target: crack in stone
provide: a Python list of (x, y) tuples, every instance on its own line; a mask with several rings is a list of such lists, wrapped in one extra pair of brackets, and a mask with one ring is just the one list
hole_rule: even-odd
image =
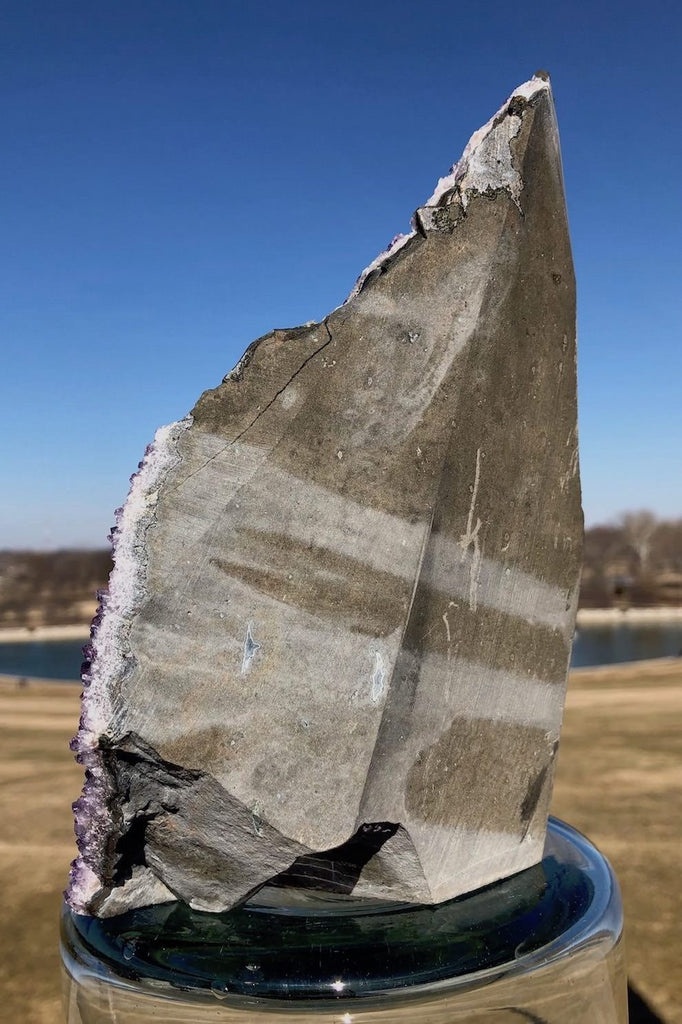
[(201, 472), (212, 462), (242, 438), (272, 406), (300, 374), (311, 361), (331, 343), (333, 339), (328, 324), (328, 317), (320, 322), (327, 332), (327, 340), (307, 357), (289, 379), (274, 395), (271, 399), (262, 409), (258, 411), (249, 424), (245, 427), (230, 441), (206, 460), (202, 465), (188, 475), (171, 490), (179, 490), (189, 480)]
[(519, 1007), (510, 1006), (508, 1007), (503, 1007), (497, 1012), (512, 1013), (520, 1017), (531, 1024), (550, 1024), (550, 1022), (545, 1018)]

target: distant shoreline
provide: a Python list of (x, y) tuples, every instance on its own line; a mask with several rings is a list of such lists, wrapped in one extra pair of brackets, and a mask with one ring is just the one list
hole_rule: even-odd
[(674, 622), (682, 622), (682, 606), (656, 606), (654, 607), (632, 607), (624, 610), (617, 608), (587, 608), (579, 609), (577, 615), (577, 628), (597, 625), (625, 624), (640, 625)]
[(86, 640), (89, 636), (90, 628), (89, 624), (73, 624), (69, 625), (47, 626), (32, 628), (22, 627), (0, 628), (0, 643), (37, 642), (67, 640)]
[(14, 674), (0, 673), (0, 694), (4, 691), (30, 688), (33, 692), (37, 688), (48, 692), (66, 687), (71, 687), (82, 691), (83, 685), (79, 680), (69, 679), (55, 679), (33, 676), (26, 676)]

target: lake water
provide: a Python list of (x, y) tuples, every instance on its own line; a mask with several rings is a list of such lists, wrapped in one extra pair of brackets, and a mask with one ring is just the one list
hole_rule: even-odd
[[(624, 624), (584, 627), (578, 630), (572, 651), (572, 667), (582, 667), (620, 663), (667, 656), (679, 656), (682, 652), (682, 622), (640, 625)], [(0, 643), (0, 674), (5, 674), (63, 680), (78, 679), (82, 656), (81, 651), (82, 641), (65, 641)]]
[(85, 639), (77, 641), (72, 640), (39, 642), (0, 643), (0, 674), (4, 674), (63, 680), (78, 680), (80, 673), (80, 667), (83, 660), (82, 650)]
[(668, 622), (655, 624), (612, 624), (579, 628), (574, 639), (571, 663), (572, 667), (586, 667), (627, 662), (660, 657), (682, 656), (682, 622)]

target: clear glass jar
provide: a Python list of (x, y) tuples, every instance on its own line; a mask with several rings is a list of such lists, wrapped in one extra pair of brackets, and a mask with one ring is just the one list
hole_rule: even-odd
[(622, 945), (622, 908), (617, 882), (607, 861), (584, 837), (562, 822), (550, 819), (544, 858), (540, 865), (477, 891), (436, 906), (371, 902), (288, 889), (265, 888), (243, 907), (218, 915), (194, 912), (180, 902), (147, 908), (103, 921), (63, 911), (62, 950), (67, 1024), (205, 1024), (276, 1024), (278, 1017), (286, 1024), (322, 1021), (332, 1024), (452, 1024), (521, 1024), (627, 1024), (626, 983)]

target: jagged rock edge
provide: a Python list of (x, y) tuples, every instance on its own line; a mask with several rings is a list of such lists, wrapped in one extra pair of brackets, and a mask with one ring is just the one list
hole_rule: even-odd
[(114, 565), (107, 590), (100, 594), (100, 604), (91, 626), (89, 643), (83, 649), (85, 660), (80, 673), (84, 688), (78, 732), (70, 744), (77, 760), (85, 768), (85, 781), (81, 795), (73, 805), (75, 831), (79, 854), (72, 864), (66, 898), (75, 912), (84, 912), (100, 889), (100, 873), (110, 855), (109, 837), (113, 794), (102, 760), (100, 740), (112, 727), (114, 715), (109, 684), (132, 668), (129, 635), (134, 615), (146, 598), (145, 589), (147, 562), (139, 557), (146, 531), (155, 524), (158, 490), (179, 460), (178, 443), (181, 434), (191, 426), (192, 416), (158, 429), (130, 482), (130, 488), (125, 504), (115, 512), (115, 523), (110, 535)]
[[(154, 789), (160, 790), (165, 786), (176, 788), (179, 793), (206, 782), (216, 791), (216, 800), (237, 811), (248, 821), (253, 819), (253, 811), (222, 786), (210, 773), (181, 766), (165, 759), (151, 746), (134, 733), (127, 733), (114, 743), (102, 742), (99, 748), (103, 766), (109, 777), (111, 791), (117, 794), (121, 792), (120, 778), (126, 774), (125, 764), (137, 765), (137, 774), (145, 775), (138, 770), (144, 764), (148, 778), (144, 783), (150, 791), (143, 810), (133, 812), (129, 820), (125, 820), (125, 802), (119, 802), (111, 808), (114, 827), (110, 832), (110, 876), (100, 879), (101, 889), (92, 902), (92, 908), (99, 913), (110, 895), (132, 877), (135, 866), (144, 865), (175, 897), (191, 904), (191, 900), (177, 890), (172, 881), (148, 862), (145, 838), (145, 827), (162, 813), (171, 815), (180, 809), (165, 806)], [(242, 895), (246, 900), (269, 880), (270, 875)], [(125, 843), (131, 834), (138, 831), (138, 825), (142, 826), (140, 834), (130, 846)], [(272, 832), (289, 841), (269, 823), (263, 823)], [(168, 776), (171, 781), (162, 783), (156, 776)], [(159, 800), (159, 809), (154, 809), (153, 800)], [(292, 864), (304, 854), (300, 853), (292, 859)], [(300, 844), (294, 844), (304, 851)]]
[[(518, 87), (488, 122), (472, 135), (458, 162), (454, 164), (448, 174), (440, 179), (430, 198), (414, 212), (412, 219), (412, 229), (409, 233), (396, 235), (385, 249), (362, 271), (349, 295), (343, 303), (345, 305), (362, 292), (371, 280), (385, 273), (400, 254), (415, 238), (429, 230), (423, 222), (422, 211), (440, 209), (452, 203), (455, 198), (462, 198), (464, 208), (468, 200), (462, 193), (461, 184), (471, 164), (472, 158), (494, 129), (508, 116), (522, 116), (518, 100), (526, 106), (539, 93), (549, 91), (549, 81), (536, 76)], [(512, 191), (505, 185), (495, 186), (491, 183), (481, 194), (493, 195), (496, 191)], [(479, 191), (475, 188), (463, 190), (471, 196)], [(513, 168), (513, 155), (510, 150), (510, 164)]]
[[(385, 250), (377, 255), (360, 274), (352, 290), (344, 301), (319, 322), (326, 325), (331, 315), (348, 304), (353, 299), (375, 278), (386, 272), (406, 246), (419, 236), (423, 237), (428, 228), (419, 222), (421, 211), (441, 209), (454, 201), (460, 194), (460, 183), (471, 162), (471, 158), (488, 136), (506, 116), (519, 115), (519, 110), (513, 109), (515, 101), (519, 100), (526, 106), (537, 94), (550, 90), (549, 79), (541, 77), (541, 73), (537, 73), (533, 78), (517, 87), (510, 96), (489, 121), (472, 135), (460, 158), (445, 176), (440, 179), (428, 200), (416, 209), (412, 217), (412, 230), (408, 233), (395, 235)], [(223, 383), (241, 381), (258, 348), (281, 329), (274, 329), (251, 342), (233, 368), (223, 378)], [(311, 321), (298, 327), (284, 329), (289, 333), (316, 326), (318, 321)], [(510, 191), (506, 186), (502, 185), (493, 191)], [(510, 162), (513, 167), (513, 155), (510, 151)], [(491, 194), (490, 188), (484, 194)]]
[[(101, 742), (100, 751), (103, 766), (110, 778), (110, 790), (119, 795), (123, 788), (121, 782), (127, 772), (126, 765), (134, 765), (136, 776), (145, 774), (139, 771), (142, 764), (146, 768), (144, 809), (132, 809), (131, 816), (126, 820), (126, 800), (111, 808), (114, 828), (110, 830), (109, 876), (100, 878), (100, 890), (93, 900), (91, 909), (101, 917), (120, 912), (116, 901), (108, 907), (109, 897), (130, 881), (137, 867), (145, 869), (168, 891), (168, 897), (191, 902), (162, 871), (158, 871), (147, 858), (146, 827), (162, 813), (170, 815), (178, 811), (163, 803), (162, 794), (166, 786), (181, 792), (202, 783), (207, 783), (216, 790), (216, 799), (238, 810), (247, 821), (254, 814), (246, 805), (224, 789), (210, 773), (180, 766), (164, 759), (156, 750), (134, 733), (127, 733), (115, 743)], [(342, 845), (329, 849), (299, 853), (284, 870), (264, 878), (242, 894), (239, 903), (247, 900), (265, 885), (288, 886), (351, 894), (361, 879), (362, 871), (376, 853), (399, 832), (415, 851), (408, 834), (400, 824), (388, 822), (365, 822)], [(285, 839), (269, 822), (266, 827)]]

